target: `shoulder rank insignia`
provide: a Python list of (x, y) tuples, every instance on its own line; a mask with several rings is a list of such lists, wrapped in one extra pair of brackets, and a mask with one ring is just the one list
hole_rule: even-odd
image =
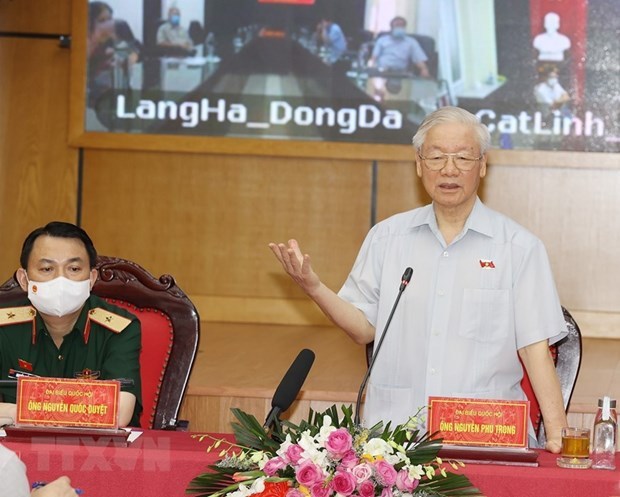
[(86, 344), (88, 341), (90, 330), (90, 323), (94, 322), (106, 328), (115, 333), (121, 333), (131, 322), (132, 320), (102, 308), (98, 307), (90, 310), (84, 331), (84, 340)]
[(36, 326), (35, 322), (36, 312), (35, 308), (31, 306), (22, 306), (20, 307), (13, 307), (0, 309), (0, 326), (5, 326), (30, 322), (32, 323), (32, 344), (35, 344), (36, 340)]
[(0, 326), (23, 323), (33, 321), (36, 315), (36, 310), (31, 306), (24, 306), (22, 307), (16, 307), (0, 309)]

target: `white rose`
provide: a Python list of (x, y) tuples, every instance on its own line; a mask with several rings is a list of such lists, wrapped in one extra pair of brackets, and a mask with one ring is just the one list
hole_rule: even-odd
[(364, 444), (363, 452), (370, 455), (374, 457), (380, 456), (385, 457), (390, 454), (393, 454), (393, 448), (385, 441), (379, 438), (373, 438)]

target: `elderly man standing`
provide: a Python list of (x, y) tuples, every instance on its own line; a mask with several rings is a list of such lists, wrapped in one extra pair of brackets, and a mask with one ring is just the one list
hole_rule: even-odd
[(269, 246), (285, 270), (318, 305), (328, 317), (357, 343), (366, 344), (379, 339), (398, 292), (398, 283), (405, 268), (413, 267), (413, 276), (387, 333), (369, 382), (364, 418), (368, 427), (379, 420), (403, 423), (424, 405), (430, 395), (498, 399), (526, 399), (520, 384), (523, 372), (519, 357), (523, 361), (541, 407), (548, 437), (547, 450), (558, 453), (561, 445), (561, 428), (567, 425), (560, 385), (547, 345), (565, 337), (566, 328), (546, 252), (540, 240), (515, 222), (485, 206), (476, 195), (480, 182), (486, 173), (490, 131), (468, 112), (454, 107), (444, 107), (428, 115), (413, 138), (416, 171), (433, 204), (393, 216), (375, 225), (367, 235), (348, 278), (338, 294), (326, 287), (312, 268), (310, 256), (302, 253), (296, 240)]

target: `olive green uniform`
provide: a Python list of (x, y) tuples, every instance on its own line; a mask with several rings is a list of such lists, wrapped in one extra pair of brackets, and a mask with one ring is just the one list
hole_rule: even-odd
[[(60, 348), (55, 345), (42, 319), (26, 298), (14, 307), (0, 309), (0, 379), (6, 380), (15, 372), (45, 377), (99, 379), (133, 379), (133, 385), (121, 387), (123, 391), (133, 393), (136, 397), (136, 404), (130, 425), (139, 427), (139, 417), (142, 410), (139, 359), (141, 344), (141, 333), (140, 322), (134, 315), (91, 294), (87, 301), (72, 331), (65, 336)], [(4, 402), (16, 403), (16, 386), (0, 387)]]

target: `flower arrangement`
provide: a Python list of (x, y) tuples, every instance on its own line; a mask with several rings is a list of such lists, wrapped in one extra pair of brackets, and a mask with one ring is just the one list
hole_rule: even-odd
[(205, 473), (198, 476), (191, 481), (186, 493), (214, 497), (367, 497), (456, 496), (480, 494), (464, 475), (455, 473), (463, 464), (456, 461), (442, 461), (437, 455), (441, 447), (441, 441), (421, 433), (416, 427), (418, 421), (414, 416), (406, 424), (390, 429), (390, 423), (385, 427), (380, 423), (368, 429), (355, 424), (351, 418), (352, 406), (342, 406), (342, 418), (333, 406), (323, 413), (310, 412), (308, 419), (296, 425), (288, 421), (278, 422), (272, 431), (267, 430), (252, 416), (238, 409), (231, 409), (238, 422), (232, 423), (236, 444), (204, 435), (194, 435), (202, 440), (211, 439), (210, 451), (225, 446), (218, 455), (222, 458)]

